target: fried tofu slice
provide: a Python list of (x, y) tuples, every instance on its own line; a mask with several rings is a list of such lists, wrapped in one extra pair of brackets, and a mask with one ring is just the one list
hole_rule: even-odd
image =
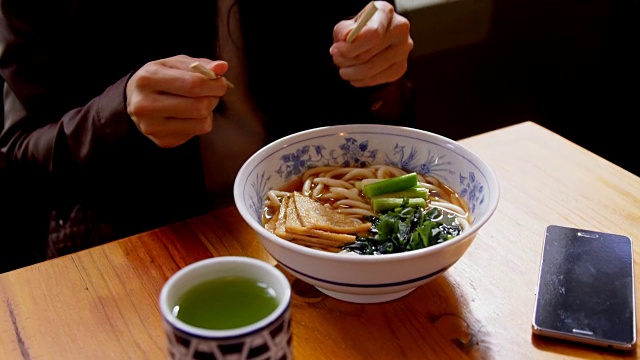
[(346, 244), (355, 242), (356, 236), (354, 235), (331, 232), (309, 228), (302, 225), (296, 206), (292, 206), (290, 200), (286, 210), (285, 228), (287, 233), (293, 233), (299, 235), (304, 235), (324, 239), (333, 242), (337, 246), (342, 246)]
[[(354, 242), (356, 238), (355, 235), (337, 234), (324, 231), (304, 228), (299, 221), (299, 217), (293, 204), (293, 200), (289, 197), (284, 197), (280, 207), (276, 213), (264, 227), (281, 238), (306, 246), (320, 248), (330, 251), (339, 251), (345, 244)], [(294, 231), (287, 230), (287, 224), (291, 224)]]
[(347, 216), (324, 206), (319, 202), (296, 191), (293, 194), (293, 202), (298, 214), (301, 225), (306, 228), (344, 234), (354, 234), (368, 231), (371, 227), (371, 223), (361, 221)]
[(281, 205), (279, 209), (277, 214), (273, 217), (272, 222), (275, 218), (275, 221), (273, 227), (274, 228), (273, 232), (278, 236), (287, 240), (291, 240), (291, 236), (287, 233), (285, 225), (286, 221), (287, 208), (289, 205), (289, 197), (284, 197), (281, 202)]
[(280, 207), (275, 215), (269, 219), (269, 220), (264, 226), (267, 230), (273, 233), (275, 233), (276, 225), (282, 207)]

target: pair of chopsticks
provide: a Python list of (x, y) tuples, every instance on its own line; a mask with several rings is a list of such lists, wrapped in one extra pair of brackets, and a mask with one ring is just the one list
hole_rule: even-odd
[(351, 43), (355, 39), (362, 29), (368, 22), (375, 13), (377, 11), (377, 7), (375, 6), (374, 1), (372, 1), (357, 15), (356, 16), (356, 25), (354, 29), (350, 32), (345, 42)]
[[(198, 62), (195, 62), (190, 65), (191, 69), (209, 78), (210, 79), (219, 79), (220, 77), (215, 73)], [(225, 80), (230, 88), (234, 88), (234, 86), (230, 81), (225, 78)]]

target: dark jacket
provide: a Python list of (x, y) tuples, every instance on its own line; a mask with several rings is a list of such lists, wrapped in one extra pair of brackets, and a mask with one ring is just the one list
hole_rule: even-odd
[[(146, 62), (180, 54), (216, 59), (216, 3), (212, 1), (185, 1), (167, 3), (145, 0), (51, 0), (47, 1), (2, 0), (0, 19), (0, 74), (5, 81), (4, 94), (5, 117), (0, 138), (0, 149), (9, 179), (2, 187), (2, 207), (21, 206), (32, 214), (22, 217), (18, 232), (0, 229), (0, 242), (22, 242), (33, 260), (51, 258), (154, 228), (205, 212), (208, 207), (196, 138), (171, 150), (160, 148), (138, 131), (125, 109), (125, 85), (130, 75)], [(411, 93), (403, 93), (393, 101), (384, 102), (383, 109), (372, 112), (369, 107), (388, 86), (357, 90), (341, 79), (329, 53), (333, 28), (338, 21), (355, 15), (368, 2), (336, 0), (322, 3), (300, 1), (279, 3), (256, 1), (238, 2), (244, 37), (250, 89), (265, 117), (269, 141), (306, 128), (342, 123), (381, 122), (413, 125), (413, 108), (404, 106)]]

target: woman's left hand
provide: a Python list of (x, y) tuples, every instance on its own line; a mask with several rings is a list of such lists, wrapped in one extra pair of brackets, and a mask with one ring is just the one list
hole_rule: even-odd
[(397, 13), (392, 5), (385, 1), (374, 1), (375, 5), (378, 9), (356, 37), (351, 43), (346, 42), (347, 35), (356, 27), (356, 19), (345, 20), (338, 23), (334, 28), (333, 33), (334, 43), (330, 49), (334, 62), (339, 69), (340, 76), (356, 87), (367, 87), (392, 82), (403, 76), (407, 69), (408, 56), (414, 45), (413, 41), (410, 35), (410, 23), (406, 18)]

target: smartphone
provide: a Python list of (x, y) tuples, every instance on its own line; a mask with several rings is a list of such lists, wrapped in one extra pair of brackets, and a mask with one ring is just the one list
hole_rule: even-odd
[(532, 326), (532, 330), (534, 334), (619, 350), (631, 350), (636, 344), (636, 318), (632, 240), (628, 236), (553, 225), (548, 225), (545, 233)]

